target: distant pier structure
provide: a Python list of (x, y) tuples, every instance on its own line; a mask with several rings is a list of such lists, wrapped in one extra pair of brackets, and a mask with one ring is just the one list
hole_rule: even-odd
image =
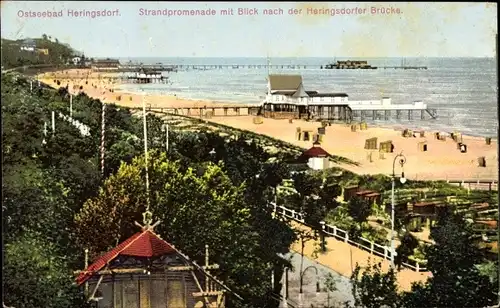
[(134, 72), (140, 69), (145, 69), (166, 72), (176, 72), (179, 70), (197, 70), (204, 71), (209, 70), (232, 69), (282, 69), (290, 70), (309, 69), (391, 69), (427, 70), (428, 66), (413, 66), (407, 65), (404, 59), (401, 61), (401, 65), (389, 66), (371, 66), (365, 61), (356, 61), (352, 60), (342, 61), (338, 61), (334, 64), (328, 64), (324, 65), (316, 64), (272, 64), (267, 63), (253, 64), (249, 63), (245, 64), (238, 63), (226, 64), (196, 64), (192, 63), (174, 64), (166, 64), (160, 63), (152, 64), (134, 63), (130, 62), (126, 63), (121, 63), (115, 59), (103, 59), (94, 61), (91, 66), (93, 71), (100, 72)]
[(369, 65), (367, 61), (356, 61), (352, 60), (342, 61), (338, 61), (334, 63), (324, 65), (319, 68), (323, 69), (342, 69), (340, 70), (349, 69), (388, 69), (421, 70), (428, 70), (427, 66), (410, 66), (406, 65), (406, 60), (402, 59), (400, 66), (380, 66), (378, 67)]
[(163, 76), (161, 71), (154, 70), (141, 68), (136, 72), (128, 73), (128, 75), (121, 77), (121, 81), (124, 82), (138, 84), (161, 83), (168, 83), (168, 76)]

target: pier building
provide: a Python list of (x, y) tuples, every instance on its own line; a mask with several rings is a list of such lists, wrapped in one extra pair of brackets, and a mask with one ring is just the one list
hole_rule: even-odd
[(92, 61), (91, 66), (92, 71), (115, 71), (119, 69), (120, 64), (119, 60), (107, 58), (108, 59), (96, 59)]
[(129, 73), (126, 77), (121, 79), (125, 82), (132, 83), (146, 84), (149, 83), (165, 83), (169, 80), (167, 76), (163, 76), (161, 71), (154, 70), (148, 69), (140, 68), (137, 72)]
[(351, 101), (346, 93), (320, 93), (316, 91), (307, 91), (304, 87), (301, 75), (269, 75), (268, 82), (268, 91), (265, 99), (262, 104), (262, 112), (264, 117), (277, 118), (307, 119), (314, 120), (335, 120), (339, 121), (350, 122), (357, 116), (363, 120), (366, 116), (371, 114), (374, 119), (379, 119), (379, 112), (384, 112), (386, 120), (394, 110), (399, 118), (403, 111), (408, 112), (408, 118), (413, 119), (413, 112), (421, 111), (421, 119), (427, 114), (433, 118), (437, 115), (434, 110), (430, 110), (425, 103), (418, 101), (411, 104), (392, 104), (391, 99), (386, 97), (379, 100), (355, 101)]

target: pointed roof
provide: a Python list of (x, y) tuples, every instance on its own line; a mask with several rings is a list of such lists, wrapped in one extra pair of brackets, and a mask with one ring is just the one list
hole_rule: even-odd
[(149, 228), (135, 234), (117, 246), (100, 257), (83, 272), (77, 277), (77, 284), (80, 285), (92, 277), (93, 275), (119, 256), (123, 255), (135, 257), (156, 257), (177, 252), (173, 246), (162, 239), (152, 231)]
[(307, 159), (317, 157), (328, 157), (330, 154), (324, 150), (324, 149), (319, 146), (314, 145), (314, 146), (307, 150), (303, 152), (299, 159)]
[(143, 227), (142, 231), (135, 234), (111, 250), (100, 257), (84, 271), (79, 274), (77, 278), (77, 285), (81, 285), (84, 283), (105, 266), (121, 255), (140, 257), (154, 257), (174, 253), (178, 255), (183, 259), (189, 263), (206, 276), (213, 280), (217, 284), (240, 300), (244, 299), (229, 288), (222, 282), (201, 267), (187, 256), (153, 232), (153, 228), (156, 224), (152, 226), (147, 224)]
[(292, 94), (296, 92), (302, 83), (302, 76), (300, 75), (269, 75), (270, 89), (272, 91), (291, 91), (295, 90)]
[(22, 44), (25, 45), (33, 46), (36, 45), (35, 41), (31, 38), (27, 38), (23, 40)]

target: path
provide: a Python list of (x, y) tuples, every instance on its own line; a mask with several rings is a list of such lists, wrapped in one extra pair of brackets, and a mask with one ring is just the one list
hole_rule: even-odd
[[(371, 259), (371, 264), (381, 262), (383, 271), (387, 271), (390, 265), (389, 261), (377, 256), (372, 255), (368, 252), (341, 241), (335, 239), (327, 236), (326, 243), (327, 252), (318, 254), (318, 258), (314, 258), (314, 253), (319, 244), (319, 240), (311, 240), (305, 242), (304, 255), (317, 261), (317, 262), (326, 266), (345, 277), (350, 277), (357, 263), (362, 267), (366, 267)], [(403, 268), (397, 273), (397, 277), (400, 289), (406, 291), (410, 290), (412, 282), (424, 281), (431, 275), (430, 272), (417, 272)], [(294, 221), (290, 221), (291, 228), (298, 230), (311, 230), (310, 228), (298, 223)], [(292, 244), (291, 250), (300, 254), (301, 245), (300, 240)]]
[[(303, 291), (304, 307), (334, 307), (342, 307), (344, 302), (348, 302), (354, 305), (354, 299), (352, 295), (352, 287), (349, 278), (343, 276), (329, 268), (318, 263), (312, 259), (304, 255), (303, 262)], [(301, 257), (300, 253), (291, 252), (284, 257), (291, 258), (291, 262), (293, 269), (288, 272), (288, 298), (295, 303), (299, 303), (300, 277), (300, 269)], [(325, 279), (327, 274), (331, 274), (336, 280), (336, 285), (337, 290), (332, 292), (327, 292), (325, 288)], [(281, 281), (283, 288), (281, 295), (285, 296), (285, 292), (286, 286), (285, 281), (286, 277), (284, 274)], [(321, 292), (317, 293), (316, 285), (319, 278)], [(315, 271), (312, 267), (318, 268), (318, 277)]]

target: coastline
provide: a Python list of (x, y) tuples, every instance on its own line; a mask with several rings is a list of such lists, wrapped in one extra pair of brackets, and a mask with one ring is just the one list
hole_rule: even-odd
[[(405, 169), (408, 178), (418, 180), (468, 180), (472, 179), (491, 180), (498, 180), (497, 146), (498, 138), (491, 138), (491, 145), (486, 145), (484, 137), (462, 135), (463, 141), (468, 147), (467, 153), (462, 153), (458, 150), (455, 142), (448, 137), (445, 142), (434, 138), (434, 132), (443, 132), (443, 130), (427, 130), (424, 137), (404, 138), (401, 133), (403, 129), (412, 127), (399, 124), (394, 126), (384, 125), (368, 125), (368, 129), (355, 132), (351, 132), (349, 125), (339, 123), (328, 126), (321, 146), (329, 153), (348, 158), (359, 163), (359, 166), (341, 165), (338, 166), (359, 174), (389, 174), (392, 169), (393, 157), (402, 151), (407, 158)], [(81, 91), (85, 92), (88, 96), (100, 99), (104, 102), (132, 108), (142, 108), (142, 99), (146, 99), (146, 106), (154, 108), (193, 108), (191, 116), (199, 117), (198, 108), (207, 108), (221, 106), (233, 107), (243, 105), (239, 103), (216, 102), (209, 100), (191, 100), (172, 95), (160, 95), (116, 90), (120, 85), (107, 79), (110, 73), (90, 73), (86, 70), (72, 70), (46, 74), (37, 77), (45, 83), (55, 88), (67, 85), (71, 93), (76, 94)], [(229, 108), (228, 116), (212, 116), (208, 121), (262, 134), (306, 148), (312, 146), (312, 141), (298, 141), (295, 136), (297, 126), (315, 132), (322, 123), (294, 120), (292, 124), (287, 120), (264, 119), (262, 124), (253, 124), (253, 116), (245, 115), (236, 116), (233, 109)], [(380, 142), (391, 140), (395, 147), (394, 152), (381, 155), (377, 151), (364, 149), (365, 140), (374, 137)], [(54, 81), (59, 77), (79, 78), (66, 81), (62, 80), (59, 86)], [(427, 142), (428, 152), (419, 151), (420, 142)], [(486, 167), (479, 167), (477, 161), (479, 157), (485, 157)], [(451, 128), (444, 132), (448, 134), (456, 130)]]

